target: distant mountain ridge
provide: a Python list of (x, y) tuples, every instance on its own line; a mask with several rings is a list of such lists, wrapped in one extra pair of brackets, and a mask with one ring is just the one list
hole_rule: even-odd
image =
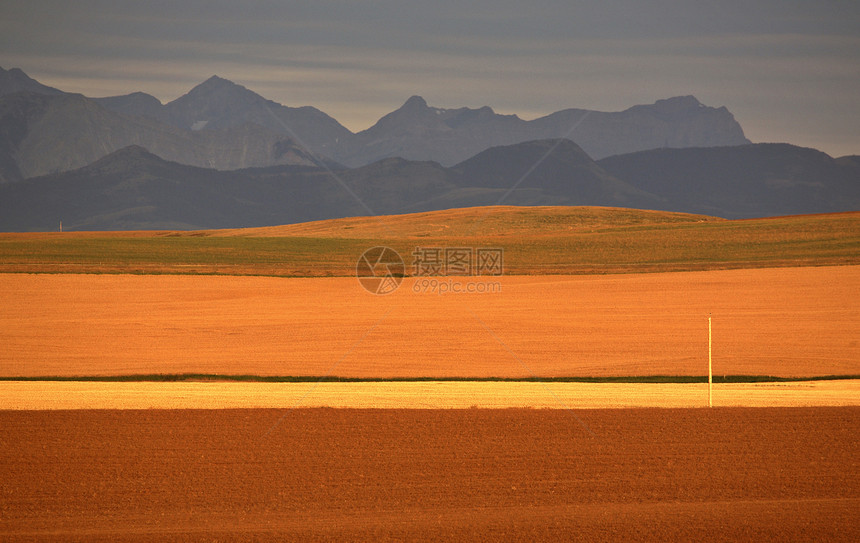
[(580, 205), (576, 202), (588, 202), (582, 205), (622, 207), (655, 208), (661, 201), (653, 194), (647, 193), (608, 173), (589, 157), (580, 146), (569, 140), (537, 140), (518, 144), (490, 148), (451, 168), (456, 174), (456, 184), (462, 187), (474, 187), (486, 189), (513, 190), (537, 189), (553, 201), (553, 205)]
[(755, 144), (746, 146), (674, 149), (658, 149), (605, 158), (596, 163), (605, 171), (643, 191), (668, 197), (661, 209), (715, 215), (732, 218), (818, 213), (860, 210), (860, 163), (843, 159), (834, 159), (821, 151), (784, 144)]
[(416, 95), (368, 129), (354, 134), (327, 114), (311, 106), (288, 107), (266, 99), (244, 87), (215, 75), (166, 105), (142, 92), (103, 98), (85, 98), (42, 85), (18, 69), (0, 71), (0, 182), (9, 181), (79, 168), (128, 145), (140, 145), (166, 160), (223, 170), (290, 164), (339, 163), (356, 168), (389, 157), (434, 161), (450, 167), (488, 148), (541, 139), (566, 138), (577, 142), (593, 158), (661, 147), (736, 145), (750, 143), (728, 109), (706, 107), (691, 96), (674, 98), (613, 113), (568, 109), (528, 122), (514, 115), (498, 115), (490, 107), (447, 109), (429, 107), (424, 99)]
[(514, 115), (498, 115), (490, 107), (449, 109), (431, 108), (421, 96), (412, 96), (402, 107), (379, 120), (374, 126), (355, 135), (351, 149), (342, 150), (334, 158), (347, 165), (357, 165), (389, 156), (397, 156), (414, 160), (433, 160), (445, 165), (453, 165), (487, 148), (542, 139), (563, 138), (573, 140), (593, 159), (661, 147), (727, 146), (749, 144), (741, 127), (725, 107), (713, 108), (705, 106), (692, 96), (682, 96), (658, 101), (654, 104), (634, 106), (624, 111), (611, 113), (569, 108), (532, 121), (525, 121)]
[(47, 95), (26, 92), (12, 94), (0, 99), (0, 179), (7, 182), (80, 168), (124, 147), (137, 144), (163, 158), (186, 164), (217, 169), (233, 169), (264, 164), (317, 164), (319, 160), (284, 136), (250, 124), (246, 124), (222, 130), (190, 131), (165, 124), (146, 116), (128, 116), (107, 109), (96, 102), (76, 94)]
[[(860, 210), (860, 163), (833, 159), (818, 151), (782, 144), (758, 144), (717, 148), (663, 149), (613, 157), (594, 162), (579, 146), (567, 140), (542, 140), (489, 149), (448, 169), (434, 162), (388, 158), (360, 168), (332, 170), (311, 166), (279, 166), (222, 172), (165, 161), (140, 146), (127, 147), (78, 170), (0, 185), (0, 231), (55, 230), (60, 219), (67, 230), (200, 229), (270, 226), (344, 217), (392, 214), (492, 205), (542, 205), (603, 206), (690, 212), (734, 218)], [(677, 168), (676, 177), (666, 176), (667, 169)]]

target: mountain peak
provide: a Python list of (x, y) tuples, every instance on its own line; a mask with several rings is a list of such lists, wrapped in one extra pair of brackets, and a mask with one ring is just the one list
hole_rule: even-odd
[(129, 145), (111, 153), (90, 165), (94, 167), (119, 161), (146, 160), (153, 160), (164, 161), (144, 147), (139, 145)]
[(684, 96), (678, 96), (665, 99), (657, 100), (654, 105), (657, 106), (680, 108), (693, 108), (703, 106), (703, 105), (694, 95), (686, 95)]
[(0, 67), (0, 96), (4, 96), (12, 93), (24, 91), (39, 94), (58, 95), (63, 93), (58, 89), (46, 86), (28, 76), (24, 71), (19, 68), (13, 68), (6, 70)]
[(426, 109), (428, 108), (428, 104), (423, 97), (417, 95), (413, 95), (406, 101), (400, 109), (407, 109), (411, 110)]
[(216, 101), (225, 102), (244, 102), (260, 100), (264, 100), (262, 97), (243, 86), (226, 79), (214, 75), (194, 87), (184, 95), (171, 102), (168, 106), (185, 103), (198, 103), (198, 105), (203, 105), (203, 103)]
[(216, 75), (211, 77), (193, 88), (189, 92), (166, 105), (167, 112), (175, 119), (175, 123), (184, 128), (190, 128), (208, 126), (213, 121), (223, 117), (265, 101), (263, 97), (244, 87)]
[(203, 93), (209, 93), (221, 91), (240, 91), (252, 92), (244, 87), (224, 78), (222, 78), (216, 75), (213, 75), (203, 82), (192, 88), (187, 95)]
[(421, 132), (425, 131), (429, 128), (443, 130), (447, 128), (436, 113), (443, 111), (429, 107), (422, 97), (416, 95), (411, 97), (398, 109), (384, 116), (373, 126), (362, 133), (376, 138), (375, 134), (396, 134), (401, 138), (408, 133)]
[[(570, 164), (589, 165), (594, 163), (585, 151), (573, 141), (565, 138), (552, 138), (548, 139), (533, 140), (510, 145), (494, 146), (452, 167), (456, 168), (463, 168), (476, 163), (504, 164), (513, 160), (518, 160), (525, 164), (535, 164), (546, 160), (555, 161), (562, 161)], [(523, 171), (527, 171), (529, 167), (525, 167)]]
[(152, 153), (147, 149), (138, 145), (131, 145), (117, 150), (82, 168), (78, 171), (94, 174), (115, 173), (137, 170), (141, 169), (145, 165), (161, 163), (165, 162), (162, 158)]
[(226, 84), (235, 85), (233, 82), (225, 78), (223, 78), (217, 75), (213, 75), (201, 84), (203, 85)]
[(690, 94), (685, 96), (679, 96), (658, 100), (652, 106), (645, 106), (652, 108), (653, 112), (659, 116), (669, 119), (679, 119), (691, 116), (695, 116), (712, 112), (718, 111), (717, 108), (710, 107), (703, 104), (696, 98)]

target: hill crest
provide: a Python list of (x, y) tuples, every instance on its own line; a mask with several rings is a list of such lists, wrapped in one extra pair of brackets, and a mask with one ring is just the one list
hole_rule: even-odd
[[(722, 218), (682, 213), (597, 206), (483, 206), (404, 214), (334, 219), (279, 226), (207, 231), (206, 235), (221, 236), (271, 237), (326, 237), (350, 239), (379, 239), (388, 237), (418, 239), (438, 236), (451, 237), (509, 237), (548, 236), (608, 229), (688, 223), (721, 222)], [(202, 232), (189, 232), (188, 235), (198, 235)]]

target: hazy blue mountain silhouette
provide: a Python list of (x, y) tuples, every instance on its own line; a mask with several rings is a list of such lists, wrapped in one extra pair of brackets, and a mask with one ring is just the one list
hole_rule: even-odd
[[(20, 91), (0, 98), (0, 183), (80, 168), (124, 147), (137, 144), (163, 158), (191, 165), (227, 170), (250, 166), (284, 164), (314, 164), (325, 160), (308, 152), (288, 137), (254, 124), (247, 123), (226, 128), (194, 131), (177, 127), (143, 115), (128, 115), (110, 110), (98, 102), (77, 94), (44, 94)], [(145, 99), (138, 98), (125, 101), (143, 103)]]
[(593, 158), (597, 158), (655, 148), (740, 145), (749, 143), (741, 127), (727, 109), (706, 107), (691, 96), (677, 97), (658, 101), (654, 104), (635, 106), (621, 112), (602, 112), (579, 109), (568, 109), (531, 121), (523, 120), (516, 116), (496, 114), (490, 107), (449, 109), (430, 107), (421, 96), (413, 96), (406, 101), (401, 108), (385, 116), (370, 128), (355, 135), (349, 147), (340, 147), (334, 158), (343, 164), (358, 165), (390, 156), (397, 156), (414, 160), (433, 160), (445, 165), (453, 165), (487, 148), (541, 139), (563, 138), (573, 140)]
[[(129, 145), (141, 145), (162, 158), (186, 164), (225, 170), (283, 164), (340, 163), (355, 167), (392, 157), (434, 161), (449, 167), (492, 147), (542, 139), (566, 138), (577, 142), (592, 158), (662, 147), (738, 145), (748, 143), (739, 124), (727, 109), (706, 107), (691, 96), (671, 98), (617, 112), (601, 112), (570, 108), (532, 121), (495, 113), (490, 107), (449, 109), (430, 107), (422, 97), (414, 96), (366, 130), (353, 134), (329, 115), (311, 106), (287, 107), (223, 78), (214, 75), (167, 105), (142, 92), (103, 98), (87, 98), (44, 86), (18, 69), (0, 71), (0, 123), (7, 137), (0, 141), (0, 182), (76, 169)], [(20, 91), (50, 98), (19, 98)]]
[(835, 159), (820, 151), (786, 144), (753, 144), (742, 146), (709, 148), (659, 149), (606, 158), (597, 162), (607, 172), (639, 189), (666, 198), (666, 205), (660, 209), (715, 215), (732, 218), (860, 210), (860, 164), (850, 157)]
[(0, 185), (0, 231), (55, 230), (60, 219), (69, 230), (176, 229), (227, 228), (284, 224), (339, 217), (400, 213), (485, 205), (599, 205), (705, 213), (732, 218), (855, 210), (860, 209), (860, 168), (850, 156), (837, 160), (816, 151), (788, 145), (759, 144), (717, 149), (667, 149), (613, 157), (594, 162), (573, 141), (543, 140), (490, 149), (448, 169), (434, 162), (388, 158), (360, 168), (329, 170), (314, 166), (284, 166), (221, 171), (168, 162), (138, 146), (127, 147), (81, 169)]

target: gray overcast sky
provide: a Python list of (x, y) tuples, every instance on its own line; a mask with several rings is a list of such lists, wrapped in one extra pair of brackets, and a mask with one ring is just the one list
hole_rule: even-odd
[(692, 2), (687, 0), (575, 2), (569, 1), (364, 1), (255, 1), (3, 0), (0, 6), (0, 67), (18, 67), (45, 84), (93, 97), (145, 91), (167, 102), (216, 73), (287, 106), (315, 105), (354, 131), (364, 129), (417, 93), (437, 107), (491, 106), (497, 111), (532, 118), (570, 107), (613, 111), (671, 96), (692, 94), (708, 105), (729, 107), (752, 141), (783, 141), (818, 148), (834, 156), (860, 153), (860, 1), (765, 1)]

